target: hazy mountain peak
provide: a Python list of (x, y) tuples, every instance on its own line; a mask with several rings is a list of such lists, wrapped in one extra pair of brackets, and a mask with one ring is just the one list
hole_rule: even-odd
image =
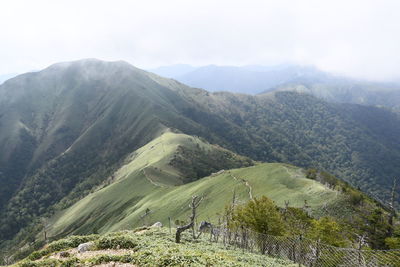
[(43, 70), (43, 71), (50, 70), (60, 70), (70, 68), (100, 68), (105, 67), (109, 68), (114, 67), (123, 67), (134, 68), (134, 66), (133, 66), (127, 62), (122, 60), (118, 61), (107, 61), (101, 60), (94, 58), (86, 58), (88, 59), (84, 59), (72, 61), (61, 62), (53, 64)]
[(157, 68), (151, 69), (148, 70), (164, 77), (170, 78), (174, 78), (188, 73), (196, 69), (196, 67), (186, 64), (173, 64), (175, 65), (163, 66)]

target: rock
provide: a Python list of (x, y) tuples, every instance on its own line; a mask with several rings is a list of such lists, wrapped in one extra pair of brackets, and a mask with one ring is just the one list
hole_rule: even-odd
[(161, 222), (157, 222), (155, 223), (150, 227), (162, 227), (163, 226)]
[(83, 243), (78, 246), (78, 252), (81, 253), (85, 252), (91, 249), (94, 245), (94, 243), (92, 242), (86, 242), (88, 243)]

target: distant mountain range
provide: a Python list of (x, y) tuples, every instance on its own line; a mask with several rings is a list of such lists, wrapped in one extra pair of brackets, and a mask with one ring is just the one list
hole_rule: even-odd
[(287, 65), (281, 65), (272, 67), (256, 66), (246, 66), (242, 67), (226, 66), (220, 66), (212, 65), (201, 67), (193, 67), (189, 65), (180, 64), (182, 65), (175, 65), (149, 70), (159, 75), (175, 79), (190, 86), (205, 89), (212, 92), (221, 91), (226, 91), (238, 93), (252, 94), (256, 94), (270, 90), (275, 87), (302, 76), (309, 76), (313, 77), (320, 74), (314, 67), (306, 67)]
[(217, 66), (213, 65), (201, 67), (195, 67), (183, 64), (179, 65), (166, 66), (150, 70), (159, 75), (175, 79), (190, 86), (205, 89), (212, 92), (221, 91), (225, 91), (248, 94), (258, 94), (277, 90), (286, 91), (290, 91), (305, 92), (329, 101), (344, 103), (349, 103), (388, 107), (391, 108), (400, 109), (400, 83), (369, 82), (331, 74), (321, 71), (314, 67), (310, 66), (286, 65), (268, 66), (270, 67), (258, 66), (245, 66), (241, 67), (225, 66)]

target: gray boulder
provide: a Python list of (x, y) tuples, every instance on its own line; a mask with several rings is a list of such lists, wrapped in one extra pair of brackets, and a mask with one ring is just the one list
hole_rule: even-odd
[(161, 222), (157, 222), (155, 223), (150, 227), (162, 227), (163, 226)]
[(93, 249), (94, 243), (92, 242), (86, 242), (88, 243), (83, 243), (78, 246), (78, 248), (77, 248), (79, 253), (82, 253), (87, 251), (91, 249), (92, 247)]

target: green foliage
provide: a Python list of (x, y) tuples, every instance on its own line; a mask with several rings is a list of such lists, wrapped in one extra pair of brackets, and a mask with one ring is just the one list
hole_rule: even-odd
[(400, 249), (400, 237), (389, 237), (385, 239), (385, 243), (388, 248), (391, 249)]
[(333, 218), (327, 217), (323, 217), (319, 219), (312, 221), (312, 226), (311, 230), (308, 234), (308, 238), (309, 237), (315, 240), (319, 240), (323, 243), (331, 245), (340, 247), (346, 245), (345, 238), (342, 233), (342, 228)]
[(185, 175), (183, 176), (191, 182), (200, 178), (205, 177), (222, 169), (232, 169), (242, 167), (247, 167), (253, 165), (253, 162), (248, 158), (239, 156), (227, 150), (217, 147), (217, 149), (206, 150), (198, 146), (189, 147), (179, 146), (173, 158), (169, 164), (177, 169)]
[(388, 236), (389, 228), (390, 227), (387, 220), (387, 216), (382, 209), (376, 208), (363, 216), (364, 224), (362, 225), (362, 229), (368, 236), (370, 246), (375, 249), (379, 249), (386, 248), (385, 240)]
[(134, 259), (132, 256), (128, 255), (119, 256), (117, 255), (101, 255), (99, 256), (94, 258), (90, 260), (90, 262), (97, 265), (104, 264), (110, 262), (114, 262), (129, 263), (134, 261)]
[(25, 261), (19, 264), (18, 263), (18, 267), (55, 267), (59, 265), (59, 263), (57, 260), (53, 259), (44, 259), (44, 260), (36, 262), (37, 261)]
[(316, 169), (312, 168), (308, 169), (306, 171), (306, 177), (310, 179), (316, 180), (317, 179), (318, 171)]
[(361, 192), (353, 190), (352, 190), (348, 191), (348, 192), (350, 203), (352, 203), (354, 205), (358, 205), (362, 204), (363, 201), (365, 197), (364, 196)]
[(36, 260), (41, 258), (54, 252), (63, 250), (69, 248), (74, 248), (78, 247), (79, 244), (91, 241), (96, 239), (99, 237), (96, 235), (90, 235), (86, 236), (71, 236), (65, 239), (60, 240), (52, 242), (43, 249), (38, 251), (35, 251), (27, 257), (31, 260)]
[(61, 261), (60, 267), (73, 267), (78, 266), (79, 262), (80, 262), (79, 259), (74, 257), (75, 258), (71, 258), (66, 260), (62, 262)]
[[(197, 267), (204, 266), (235, 266), (239, 267), (254, 266), (298, 266), (289, 261), (251, 253), (244, 253), (233, 248), (227, 250), (222, 244), (210, 243), (207, 237), (193, 240), (191, 234), (183, 233), (183, 244), (176, 244), (167, 230), (159, 229), (148, 229), (140, 231), (140, 234), (132, 231), (117, 232), (106, 236), (114, 238), (124, 238), (124, 240), (136, 240), (137, 244), (133, 249), (129, 249), (120, 255), (107, 254), (107, 249), (102, 250), (102, 254), (86, 258), (72, 258), (64, 261), (55, 259), (23, 260), (15, 266), (22, 267), (63, 266), (89, 266), (110, 263), (108, 262), (123, 263), (129, 263), (138, 266), (193, 266)], [(97, 243), (105, 237), (101, 236), (93, 242)]]
[(302, 209), (290, 207), (286, 209), (279, 210), (276, 206), (273, 201), (264, 196), (260, 198), (252, 200), (245, 204), (232, 207), (232, 206), (226, 207), (224, 217), (228, 225), (231, 229), (244, 228), (249, 229), (257, 233), (278, 236), (287, 235), (296, 237), (301, 236), (306, 237), (331, 245), (340, 247), (347, 244), (346, 238), (343, 234), (343, 228), (337, 221), (330, 217), (322, 217), (319, 219), (313, 219), (306, 213)]
[(396, 224), (398, 225), (395, 225), (393, 230), (393, 234), (391, 237), (387, 237), (385, 240), (385, 243), (388, 248), (393, 249), (400, 249), (400, 224)]
[(362, 204), (366, 197), (367, 196), (360, 191), (355, 189), (346, 182), (341, 180), (334, 176), (328, 173), (323, 171), (319, 171), (313, 168), (311, 168), (306, 170), (306, 177), (320, 182), (320, 183), (328, 185), (329, 187), (338, 191), (341, 191), (345, 193), (348, 199), (351, 204), (356, 206)]
[(289, 235), (294, 236), (305, 236), (310, 230), (313, 226), (313, 220), (303, 209), (291, 207), (287, 207), (289, 208), (283, 210), (282, 213), (287, 231)]
[(137, 245), (137, 240), (131, 237), (132, 236), (110, 234), (112, 235), (107, 235), (100, 238), (96, 241), (96, 246), (100, 249), (130, 249), (135, 248), (138, 244)]
[(282, 218), (280, 213), (273, 201), (263, 195), (261, 198), (255, 198), (244, 205), (240, 205), (235, 207), (232, 219), (235, 222), (239, 225), (250, 229), (256, 232), (264, 234), (273, 235), (283, 235), (285, 231)]

